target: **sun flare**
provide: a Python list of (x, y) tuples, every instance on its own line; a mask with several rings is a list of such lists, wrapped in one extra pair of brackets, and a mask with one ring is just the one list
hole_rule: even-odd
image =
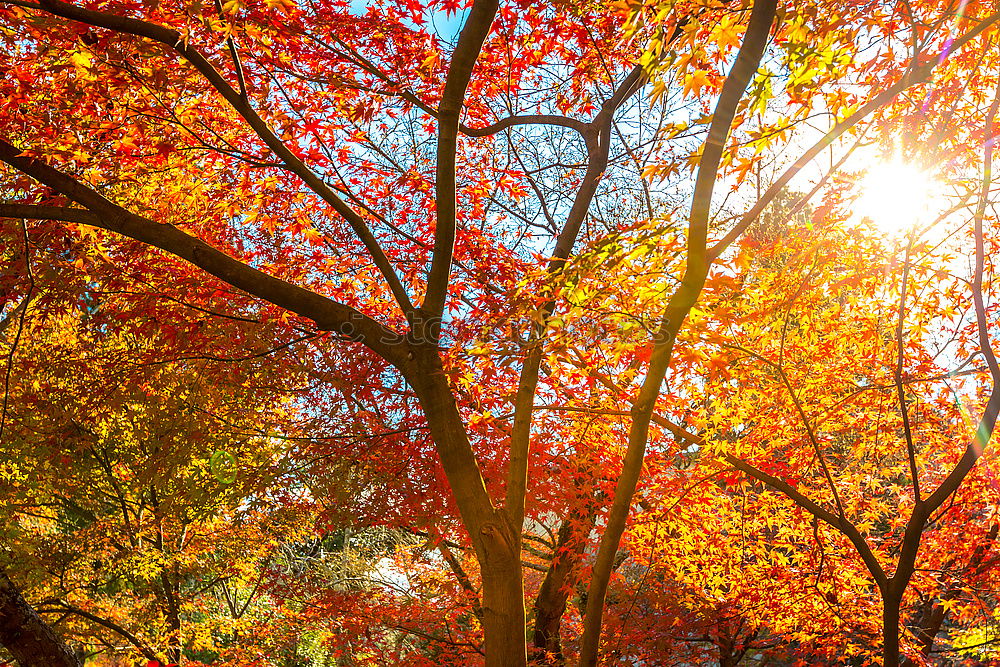
[(855, 204), (855, 215), (861, 219), (868, 218), (881, 232), (891, 235), (905, 233), (919, 224), (928, 222), (935, 209), (935, 203), (940, 201), (940, 182), (931, 174), (917, 165), (898, 158), (873, 163), (859, 182), (859, 196)]

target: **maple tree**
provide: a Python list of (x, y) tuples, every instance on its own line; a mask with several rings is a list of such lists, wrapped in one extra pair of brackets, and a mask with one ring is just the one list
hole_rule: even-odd
[[(658, 615), (670, 634), (695, 633), (725, 656), (736, 642), (739, 649), (778, 650), (793, 645), (796, 657), (828, 665), (844, 655), (870, 660), (880, 651), (905, 650), (908, 664), (925, 664), (935, 649), (935, 640), (958, 595), (974, 607), (949, 619), (952, 625), (983, 623), (979, 605), (992, 606), (988, 574), (996, 528), (995, 462), (989, 454), (933, 520), (920, 525), (922, 548), (911, 565), (896, 565), (894, 576), (911, 577), (900, 600), (877, 594), (879, 568), (892, 567), (910, 536), (909, 471), (901, 413), (894, 413), (899, 295), (887, 294), (886, 276), (900, 259), (910, 264), (910, 297), (918, 302), (906, 313), (911, 368), (904, 377), (907, 402), (914, 406), (911, 432), (920, 482), (942, 480), (964, 452), (953, 443), (975, 435), (969, 414), (983, 411), (989, 385), (963, 390), (963, 384), (985, 373), (972, 365), (976, 352), (963, 363), (948, 356), (949, 369), (933, 361), (951, 344), (977, 346), (976, 321), (950, 322), (946, 335), (926, 339), (920, 333), (941, 316), (939, 299), (957, 286), (931, 244), (886, 259), (883, 241), (854, 230), (848, 235), (828, 221), (823, 225), (802, 224), (782, 231), (783, 238), (743, 243), (746, 254), (733, 260), (749, 265), (734, 284), (732, 273), (707, 287), (706, 309), (725, 314), (696, 333), (706, 351), (717, 344), (720, 363), (701, 367), (703, 399), (686, 403), (680, 427), (665, 421), (687, 443), (719, 453), (716, 457), (700, 456), (688, 475), (659, 480), (646, 513), (635, 520), (635, 556), (648, 570), (631, 596), (681, 607), (689, 616)], [(824, 503), (843, 507), (843, 519), (821, 512)], [(720, 464), (723, 460), (747, 475), (749, 483)], [(745, 635), (733, 637), (734, 618)], [(761, 334), (773, 326), (780, 335)], [(784, 271), (771, 271), (777, 259)]]
[[(55, 291), (37, 283), (30, 298), (32, 316), (17, 320), (21, 342), (10, 361), (15, 370), (8, 382), (3, 457), (5, 568), (20, 580), (30, 582), (37, 613), (60, 620), (60, 632), (95, 650), (117, 652), (122, 641), (148, 659), (177, 662), (182, 648), (195, 654), (213, 646), (211, 634), (239, 632), (239, 617), (183, 626), (181, 621), (206, 605), (205, 596), (218, 587), (225, 593), (241, 580), (262, 578), (277, 549), (271, 533), (292, 541), (308, 524), (310, 515), (272, 487), (281, 470), (287, 446), (267, 434), (286, 411), (288, 395), (277, 375), (278, 357), (268, 358), (267, 381), (253, 358), (236, 364), (211, 356), (210, 341), (217, 336), (234, 337), (233, 321), (218, 319), (183, 333), (156, 325), (159, 341), (145, 318), (127, 317), (135, 294), (91, 288), (86, 299), (67, 298), (86, 267), (67, 262), (49, 268), (63, 273)], [(168, 302), (157, 308), (142, 307), (147, 319), (165, 318), (191, 306)], [(171, 356), (164, 361), (161, 344), (170, 348)]]
[[(972, 285), (951, 279), (943, 252), (914, 239), (901, 262), (878, 271), (884, 241), (850, 236), (839, 161), (868, 133), (900, 133), (949, 155), (955, 175), (978, 167), (997, 112), (983, 99), (995, 64), (995, 8), (987, 3), (681, 3), (376, 2), (361, 9), (347, 2), (161, 3), (2, 0), (3, 56), (0, 152), (9, 303), (4, 421), (26, 413), (11, 381), (29, 311), (47, 310), (60, 294), (83, 304), (99, 290), (131, 294), (101, 325), (155, 341), (126, 355), (161, 354), (174, 387), (183, 387), (186, 356), (268, 365), (305, 383), (286, 429), (309, 444), (293, 454), (309, 475), (309, 494), (335, 518), (416, 531), (429, 540), (408, 564), (428, 595), (372, 595), (368, 606), (309, 577), (276, 578), (275, 586), (313, 596), (287, 622), (358, 628), (377, 619), (391, 630), (372, 632), (370, 651), (400, 662), (526, 664), (526, 605), (532, 609), (532, 660), (592, 663), (621, 649), (610, 628), (626, 628), (631, 606), (618, 598), (628, 572), (670, 561), (637, 557), (642, 537), (678, 481), (677, 448), (698, 459), (691, 476), (727, 464), (756, 481), (762, 514), (788, 518), (788, 534), (760, 522), (769, 539), (795, 542), (759, 556), (800, 563), (828, 552), (849, 565), (842, 580), (817, 565), (815, 595), (880, 595), (881, 611), (851, 607), (852, 631), (871, 642), (874, 617), (886, 663), (899, 662), (900, 608), (917, 607), (914, 635), (933, 645), (935, 604), (964, 613), (962, 576), (990, 576), (976, 549), (939, 564), (940, 578), (917, 576), (921, 540), (948, 542), (962, 516), (988, 516), (990, 504), (956, 502), (992, 431), (998, 404), (984, 290), (991, 290), (990, 147), (980, 188), (968, 188), (956, 216), (974, 209)], [(949, 373), (922, 338), (971, 302), (976, 322), (956, 332), (950, 354), (983, 354), (969, 411), (986, 410), (970, 444), (945, 385), (914, 380)], [(810, 233), (760, 240), (747, 234), (820, 155), (832, 162), (808, 196), (826, 197)], [(732, 661), (755, 640), (760, 618), (704, 603), (691, 621), (692, 596), (671, 601), (673, 618), (710, 625), (715, 644)], [(854, 442), (842, 434), (881, 407), (847, 401), (822, 433), (811, 428), (816, 414), (858, 387), (859, 380), (898, 393), (897, 420)], [(733, 496), (711, 494), (691, 506), (720, 513), (702, 527), (729, 532)], [(880, 306), (875, 294), (884, 275), (902, 285), (897, 300)], [(864, 297), (842, 322), (836, 291), (856, 290)], [(88, 419), (113, 419), (114, 409), (93, 394)], [(454, 40), (434, 24), (458, 11), (463, 25)], [(908, 405), (935, 408), (915, 436)], [(406, 652), (393, 642), (416, 633), (429, 643)], [(764, 576), (744, 562), (731, 587)], [(791, 638), (792, 613), (766, 632)], [(817, 254), (823, 243), (848, 247), (843, 256)], [(990, 549), (988, 522), (979, 521), (978, 545)], [(179, 659), (176, 621), (164, 645)], [(58, 425), (58, 410), (49, 404), (38, 417)], [(866, 501), (865, 484), (877, 486), (882, 503)], [(897, 331), (877, 325), (896, 308)], [(680, 591), (692, 585), (681, 570), (671, 574)], [(207, 453), (192, 445), (178, 453), (191, 460)], [(861, 373), (856, 351), (879, 372)], [(165, 400), (165, 424), (181, 408)], [(720, 569), (729, 555), (714, 553), (707, 560)], [(54, 643), (40, 628), (29, 640)], [(170, 469), (150, 460), (154, 477)], [(721, 204), (720, 183), (734, 194)], [(213, 328), (216, 317), (239, 325)]]

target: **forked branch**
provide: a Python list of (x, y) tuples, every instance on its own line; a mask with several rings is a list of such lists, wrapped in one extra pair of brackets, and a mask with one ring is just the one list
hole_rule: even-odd
[[(372, 258), (401, 309), (407, 314), (413, 312), (413, 306), (405, 289), (381, 246), (365, 220), (295, 154), (271, 129), (267, 123), (250, 104), (248, 98), (232, 87), (208, 59), (196, 49), (176, 30), (138, 19), (83, 8), (58, 0), (40, 0), (40, 5), (51, 14), (89, 25), (148, 39), (164, 45), (185, 58), (246, 122), (258, 137), (266, 144), (291, 172), (295, 173), (306, 185), (347, 221)], [(240, 77), (242, 82), (242, 65), (239, 65)]]

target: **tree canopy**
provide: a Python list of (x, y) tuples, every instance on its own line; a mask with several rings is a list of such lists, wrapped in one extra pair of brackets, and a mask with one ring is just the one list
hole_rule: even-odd
[(1000, 7), (971, 0), (884, 2), (669, 0), (593, 2), (218, 0), (0, 0), (0, 348), (4, 391), (0, 427), (0, 643), (20, 665), (398, 665), (983, 664), (997, 659), (998, 463), (990, 442), (1000, 407), (995, 254), (1000, 238), (992, 164), (1000, 96)]

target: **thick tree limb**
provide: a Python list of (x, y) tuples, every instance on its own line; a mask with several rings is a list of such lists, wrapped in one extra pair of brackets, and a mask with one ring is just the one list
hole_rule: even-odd
[(541, 652), (555, 657), (554, 664), (563, 664), (563, 657), (560, 632), (561, 620), (567, 606), (567, 602), (576, 582), (575, 572), (583, 556), (589, 535), (593, 529), (597, 516), (596, 509), (587, 497), (577, 497), (579, 504), (561, 524), (555, 549), (541, 585), (534, 605), (535, 611), (533, 639), (534, 646)]
[[(457, 142), (461, 112), (472, 72), (499, 7), (499, 0), (475, 0), (459, 38), (448, 72), (438, 111), (438, 133), (435, 200), (437, 217), (434, 248), (425, 297), (421, 309), (425, 317), (436, 320), (430, 327), (437, 330), (439, 318), (443, 315), (454, 249), (457, 219)], [(438, 332), (429, 330), (421, 333), (428, 337), (424, 340), (436, 341)]]
[[(588, 152), (587, 169), (557, 240), (546, 272), (552, 277), (561, 272), (575, 245), (600, 182), (609, 162), (609, 153), (614, 114), (629, 97), (640, 89), (646, 75), (640, 66), (635, 66), (616, 89), (610, 99), (605, 102), (595, 119), (586, 125), (583, 134)], [(541, 307), (540, 320), (534, 325), (520, 374), (515, 399), (514, 421), (512, 426), (505, 507), (515, 525), (523, 524), (526, 489), (532, 413), (543, 351), (542, 342), (551, 316), (555, 309), (555, 301), (550, 298)]]
[[(608, 163), (614, 116), (627, 99), (639, 91), (648, 78), (642, 66), (636, 65), (616, 88), (609, 99), (605, 101), (596, 117), (581, 130), (588, 151), (587, 170), (556, 242), (547, 270), (551, 277), (562, 271), (572, 251)], [(505, 507), (514, 525), (522, 525), (524, 518), (524, 504), (527, 491), (527, 476), (533, 406), (537, 388), (540, 365), (543, 353), (542, 342), (556, 305), (554, 299), (548, 299), (541, 308), (540, 320), (533, 328), (519, 378), (515, 400), (514, 421), (512, 427), (505, 503)]]
[(687, 265), (680, 285), (670, 299), (655, 337), (647, 374), (633, 404), (628, 446), (604, 534), (601, 540), (588, 592), (586, 613), (580, 647), (580, 667), (591, 667), (597, 664), (605, 595), (642, 467), (650, 423), (663, 379), (669, 366), (676, 335), (696, 301), (706, 280), (711, 259), (706, 250), (711, 201), (726, 142), (739, 102), (756, 71), (764, 52), (776, 14), (776, 0), (760, 0), (754, 3), (745, 37), (733, 66), (722, 87), (699, 166), (688, 225)]
[(16, 148), (0, 139), (0, 160), (29, 175), (89, 209), (0, 203), (0, 217), (63, 220), (102, 228), (159, 248), (186, 260), (227, 283), (252, 295), (314, 321), (320, 329), (337, 332), (357, 340), (402, 370), (408, 362), (402, 336), (383, 326), (355, 309), (260, 271), (229, 256), (175, 227), (134, 214), (106, 199), (95, 191), (40, 161), (20, 156)]
[[(747, 462), (727, 452), (722, 457), (734, 468), (784, 494), (790, 499), (815, 517), (841, 532), (852, 541), (876, 582), (881, 589), (888, 581), (884, 570), (878, 562), (870, 548), (855, 526), (844, 516), (830, 512), (801, 492), (788, 482), (761, 470)], [(659, 425), (666, 428), (680, 441), (701, 446), (707, 445), (703, 438), (680, 427), (661, 416), (654, 414), (651, 420)]]
[(187, 39), (176, 30), (138, 19), (83, 8), (58, 0), (40, 0), (40, 5), (51, 14), (89, 25), (149, 39), (160, 43), (177, 52), (189, 62), (247, 123), (256, 134), (282, 161), (286, 166), (348, 222), (371, 256), (374, 263), (382, 274), (401, 309), (408, 314), (413, 310), (408, 294), (395, 272), (383, 249), (363, 218), (299, 158), (271, 129), (250, 104), (248, 98), (232, 87), (204, 55), (188, 44)]

